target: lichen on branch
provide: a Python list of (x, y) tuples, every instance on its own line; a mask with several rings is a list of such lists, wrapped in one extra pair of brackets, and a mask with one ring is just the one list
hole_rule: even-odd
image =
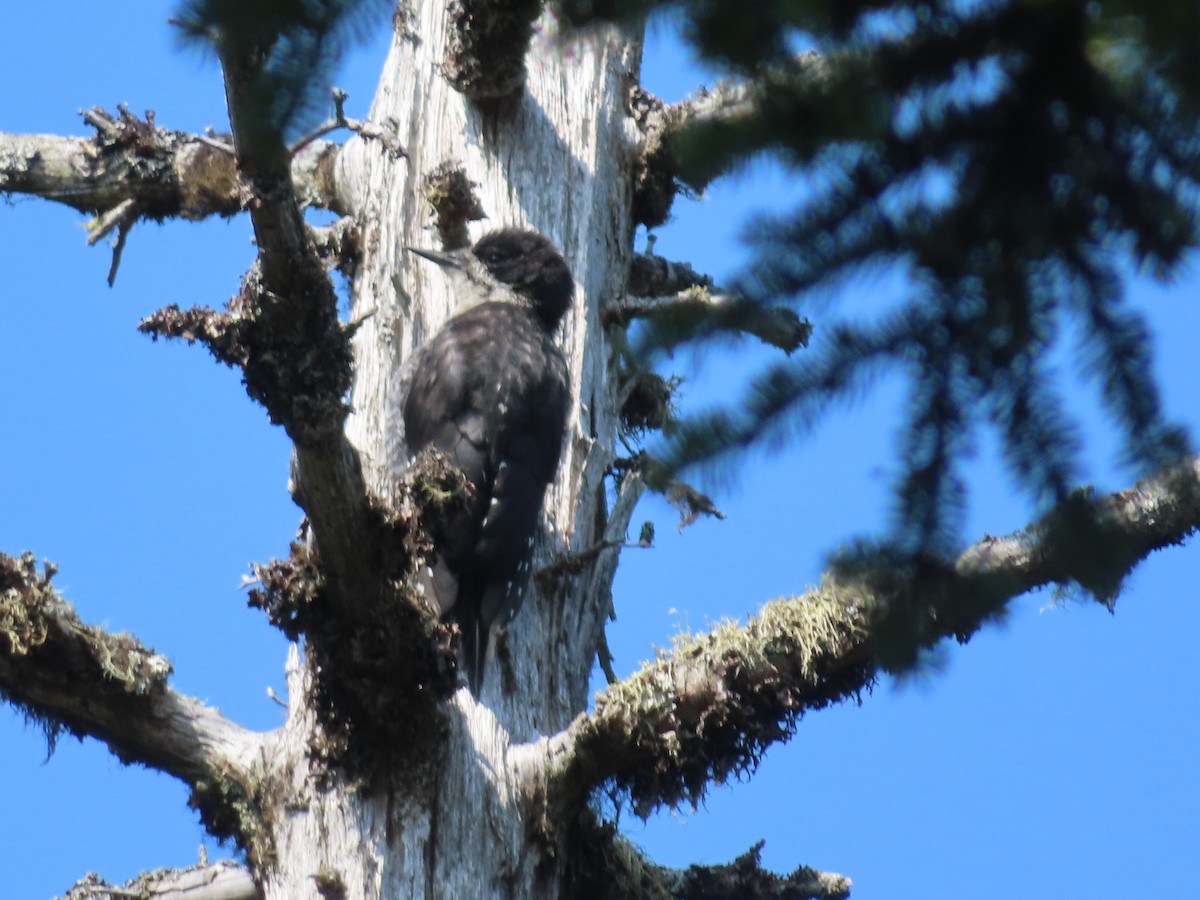
[[(265, 737), (242, 729), (199, 701), (175, 693), (167, 684), (171, 663), (127, 633), (115, 634), (82, 622), (72, 607), (53, 587), (54, 565), (47, 563), (39, 568), (31, 552), (16, 557), (0, 554), (0, 695), (44, 727), (51, 742), (63, 731), (104, 741), (123, 762), (142, 764), (178, 777), (196, 791), (203, 785), (247, 786), (259, 782), (254, 772)], [(228, 832), (249, 847), (254, 824), (214, 800), (206, 805), (207, 814), (232, 823)]]
[[(834, 573), (803, 596), (769, 602), (743, 625), (727, 621), (705, 634), (679, 636), (671, 649), (598, 696), (593, 711), (580, 715), (568, 729), (534, 748), (550, 760), (547, 793), (551, 805), (567, 804), (605, 783), (630, 799), (637, 814), (645, 816), (661, 805), (698, 804), (710, 786), (753, 771), (769, 744), (790, 738), (801, 715), (870, 690), (880, 670), (892, 667), (899, 657), (894, 613), (901, 606), (905, 621), (920, 623), (904, 635), (918, 652), (950, 637), (964, 643), (1016, 597), (1046, 584), (1114, 587), (1135, 564), (1156, 549), (1185, 540), (1200, 524), (1200, 458), (1187, 460), (1114, 495), (1089, 499), (1093, 541), (1103, 540), (1109, 562), (1102, 578), (1087, 554), (1072, 553), (1066, 533), (1078, 526), (1079, 516), (1059, 507), (1025, 529), (1003, 538), (987, 537), (946, 563), (917, 572)], [(1111, 609), (1113, 594), (1096, 594)]]

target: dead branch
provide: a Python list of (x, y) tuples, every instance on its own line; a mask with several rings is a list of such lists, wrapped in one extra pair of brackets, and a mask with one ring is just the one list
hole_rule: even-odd
[(603, 317), (606, 325), (624, 327), (635, 319), (650, 318), (664, 325), (668, 331), (681, 333), (710, 332), (726, 329), (746, 332), (789, 353), (801, 346), (807, 346), (813, 326), (788, 307), (752, 304), (732, 295), (717, 291), (710, 277), (693, 269), (689, 264), (671, 261), (647, 252), (635, 256), (631, 268), (627, 296), (605, 307)]
[(0, 554), (0, 693), (45, 728), (51, 740), (62, 731), (103, 740), (123, 762), (136, 762), (170, 774), (193, 786), (203, 781), (223, 780), (248, 771), (266, 738), (242, 728), (199, 701), (172, 691), (167, 683), (171, 663), (127, 634), (113, 634), (80, 621), (72, 606), (51, 585), (55, 569), (48, 563), (39, 568), (31, 553), (18, 558)]
[(570, 829), (571, 876), (568, 882), (573, 896), (586, 897), (590, 900), (622, 900), (629, 897), (663, 900), (737, 900), (744, 897), (759, 900), (845, 900), (849, 895), (852, 881), (844, 876), (801, 866), (785, 876), (764, 869), (761, 863), (761, 841), (729, 864), (693, 865), (683, 870), (661, 866), (648, 859), (610, 823), (597, 821), (590, 813), (584, 813)]
[(780, 306), (768, 307), (750, 303), (728, 294), (713, 293), (698, 285), (671, 296), (640, 297), (631, 295), (607, 307), (604, 314), (606, 324), (625, 324), (639, 317), (674, 323), (670, 327), (686, 329), (689, 334), (700, 330), (708, 334), (724, 329), (740, 331), (757, 337), (765, 343), (779, 348), (790, 354), (796, 348), (807, 346), (813, 326), (789, 308)]
[(61, 900), (116, 900), (120, 898), (153, 898), (157, 900), (258, 900), (261, 894), (247, 869), (230, 860), (223, 860), (213, 864), (193, 866), (185, 869), (162, 869), (145, 873), (119, 887), (111, 885), (92, 872), (75, 884)]
[(670, 106), (638, 86), (631, 88), (627, 109), (642, 137), (637, 157), (633, 162), (633, 215), (636, 222), (654, 228), (668, 220), (675, 197), (681, 189), (697, 196), (716, 173), (688, 177), (681, 172), (676, 150), (677, 139), (686, 130), (700, 123), (735, 123), (756, 114), (763, 99), (774, 86), (802, 81), (819, 84), (813, 78), (827, 78), (830, 67), (827, 59), (812, 51), (797, 55), (788, 65), (764, 71), (756, 81), (722, 81), (714, 89), (701, 88), (694, 96)]
[(753, 769), (770, 743), (789, 738), (804, 713), (856, 696), (873, 685), (880, 667), (882, 624), (893, 600), (908, 591), (927, 591), (925, 632), (931, 642), (952, 636), (964, 642), (1015, 597), (1042, 586), (1083, 584), (1109, 603), (1107, 590), (1153, 550), (1182, 542), (1200, 526), (1200, 457), (1142, 481), (1127, 490), (1089, 502), (1109, 573), (1097, 583), (1092, 559), (1083, 572), (1076, 557), (1062, 550), (1076, 521), (1060, 507), (1021, 531), (1003, 538), (986, 537), (941, 569), (905, 580), (903, 572), (871, 581), (840, 581), (833, 576), (803, 596), (769, 602), (744, 627), (728, 622), (705, 634), (679, 636), (672, 648), (599, 696), (593, 712), (580, 715), (566, 731), (524, 749), (549, 759), (551, 802), (575, 803), (584, 792), (610, 781), (629, 796), (642, 816), (662, 804), (698, 803), (710, 785)]
[(407, 154), (395, 134), (394, 121), (386, 128), (367, 120), (354, 119), (346, 116), (344, 106), (349, 95), (339, 88), (333, 88), (331, 93), (335, 106), (335, 114), (311, 132), (293, 143), (288, 150), (294, 157), (319, 139), (333, 132), (344, 129), (354, 133), (364, 140), (377, 141), (393, 159), (405, 158)]
[(821, 83), (828, 80), (839, 62), (814, 51), (806, 51), (796, 55), (785, 65), (764, 70), (760, 79), (755, 81), (733, 80), (723, 81), (711, 88), (701, 88), (693, 96), (668, 107), (663, 112), (670, 131), (679, 131), (695, 123), (718, 120), (735, 121), (756, 112), (764, 92), (776, 85), (799, 83)]
[[(101, 218), (128, 201), (136, 205), (142, 217), (157, 221), (174, 217), (197, 221), (212, 216), (231, 216), (242, 211), (248, 198), (236, 175), (233, 157), (205, 137), (154, 127), (152, 143), (134, 144), (111, 127), (90, 138), (0, 132), (0, 192), (41, 197)], [(333, 168), (341, 145), (318, 140), (291, 161), (292, 176), (306, 205), (342, 212), (344, 205), (334, 189)]]
[(352, 377), (349, 335), (338, 320), (336, 294), (307, 228), (291, 170), (292, 155), (279, 136), (263, 132), (252, 88), (263, 62), (251, 54), (241, 59), (234, 50), (219, 47), (239, 176), (251, 198), (247, 206), (258, 248), (258, 258), (229, 310), (235, 319), (236, 341), (246, 351), (242, 368), (248, 393), (266, 408), (272, 421), (283, 426), (296, 445), (296, 497), (308, 516), (330, 588), (328, 601), (351, 621), (363, 621), (387, 588), (376, 567), (364, 562), (379, 556), (383, 533), (371, 509), (357, 453), (345, 437), (343, 426), (348, 411), (344, 399)]
[(357, 220), (348, 216), (344, 216), (326, 226), (313, 226), (309, 230), (318, 253), (331, 266), (348, 278), (352, 278), (362, 256), (362, 230)]
[(844, 900), (850, 895), (851, 880), (843, 875), (819, 871), (803, 865), (785, 875), (779, 875), (761, 867), (761, 852), (764, 842), (760, 841), (729, 864), (693, 865), (684, 870), (664, 870), (672, 896), (692, 900), (737, 900), (753, 896), (756, 900)]
[(654, 229), (668, 220), (671, 208), (680, 186), (676, 178), (676, 165), (670, 140), (671, 118), (665, 103), (636, 83), (631, 87), (627, 101), (629, 114), (642, 137), (632, 168), (633, 199), (632, 210), (634, 221)]
[(628, 292), (632, 298), (660, 298), (680, 293), (698, 287), (714, 291), (714, 283), (711, 277), (694, 269), (690, 263), (668, 260), (655, 254), (649, 248), (647, 252), (635, 254), (631, 261), (628, 285)]

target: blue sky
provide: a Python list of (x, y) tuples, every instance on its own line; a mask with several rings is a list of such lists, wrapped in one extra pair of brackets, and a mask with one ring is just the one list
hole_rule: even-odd
[[(1200, 740), (1193, 644), (1200, 628), (1195, 544), (1157, 554), (1134, 575), (1113, 617), (1096, 606), (1039, 595), (1021, 599), (1007, 623), (947, 652), (940, 673), (810, 717), (788, 746), (774, 748), (753, 780), (715, 789), (703, 807), (621, 824), (655, 860), (671, 865), (729, 860), (765, 837), (764, 859), (778, 870), (803, 864), (851, 875), (856, 899), (1186, 896), (1200, 879), (1200, 784), (1192, 750)], [(216, 365), (201, 349), (151, 342), (134, 330), (138, 319), (163, 304), (218, 304), (233, 293), (253, 254), (245, 221), (140, 225), (132, 232), (115, 288), (105, 286), (109, 251), (85, 246), (81, 216), (63, 207), (19, 198), (0, 207), (0, 377), (8, 407), (0, 448), (0, 551), (31, 550), (60, 564), (58, 584), (86, 620), (135, 634), (175, 661), (177, 689), (202, 697), (248, 727), (273, 728), (283, 712), (265, 695), (269, 685), (282, 693), (285, 641), (246, 605), (238, 584), (249, 562), (284, 553), (299, 516), (286, 493), (288, 442), (246, 398), (235, 373)], [(891, 445), (903, 396), (898, 385), (884, 384), (800, 445), (749, 457), (734, 477), (711, 486), (728, 518), (676, 532), (674, 512), (650, 499), (637, 517), (658, 524), (658, 547), (626, 554), (616, 584), (617, 621), (609, 632), (619, 672), (629, 672), (679, 629), (752, 613), (764, 600), (813, 585), (839, 541), (879, 526), (887, 514)], [(39, 898), (59, 894), (90, 869), (116, 882), (147, 868), (191, 863), (205, 838), (180, 786), (169, 778), (117, 764), (99, 744), (64, 738), (50, 761), (40, 734), (8, 709), (0, 714), (0, 762), (6, 775), (0, 810), (0, 857), (8, 897)], [(141, 4), (119, 15), (101, 4), (23, 4), (5, 14), (10, 51), (0, 58), (0, 82), (11, 86), (0, 109), (0, 130), (84, 134), (76, 109), (97, 104), (155, 110), (160, 125), (194, 131), (224, 125), (223, 95), (214, 65), (176, 47), (166, 21), (172, 4)], [(746, 260), (736, 236), (747, 215), (789, 193), (779, 176), (759, 167), (713, 187), (704, 203), (680, 202), (673, 222), (656, 233), (658, 254), (702, 262), (719, 279)], [(1151, 317), (1169, 412), (1199, 429), (1194, 340), (1200, 328), (1195, 267), (1169, 287), (1135, 280), (1130, 292)], [(985, 439), (973, 464), (969, 535), (1007, 533), (1030, 516)], [(686, 404), (702, 404), (768, 355), (746, 344), (747, 353), (680, 354)], [(1076, 384), (1070, 396), (1087, 427), (1091, 479), (1103, 489), (1128, 484), (1092, 393)], [(670, 102), (705, 79), (662, 32), (648, 47), (645, 84)], [(364, 113), (386, 45), (379, 39), (354, 55), (339, 76), (352, 116)], [(849, 284), (855, 304), (887, 302), (898, 285), (881, 277)]]

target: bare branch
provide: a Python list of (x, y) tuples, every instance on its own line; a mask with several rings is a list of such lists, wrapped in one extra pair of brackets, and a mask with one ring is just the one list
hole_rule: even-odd
[[(242, 212), (249, 197), (237, 178), (232, 156), (209, 138), (154, 127), (152, 144), (134, 144), (128, 136), (121, 138), (119, 127), (99, 132), (92, 138), (0, 132), (0, 193), (32, 195), (67, 205), (83, 212), (101, 216), (127, 202), (135, 202), (142, 216), (158, 221), (173, 217), (196, 220), (215, 215), (228, 216)], [(344, 205), (335, 193), (333, 169), (341, 145), (316, 141), (291, 161), (292, 174), (306, 205), (341, 211)]]
[(115, 228), (118, 233), (112, 244), (113, 255), (107, 279), (108, 286), (113, 286), (128, 235), (136, 221), (141, 215), (141, 211), (136, 202), (131, 199), (126, 199), (110, 210), (100, 215), (88, 225), (89, 236), (87, 242), (90, 247), (96, 243)]
[(722, 81), (712, 88), (701, 88), (695, 95), (668, 107), (664, 111), (670, 131), (678, 131), (699, 121), (725, 120), (735, 121), (756, 111), (764, 85), (829, 78), (834, 62), (816, 51), (805, 51), (792, 58), (787, 65), (765, 70), (761, 82), (737, 81)]
[(128, 634), (114, 634), (82, 623), (69, 603), (52, 586), (54, 567), (47, 563), (39, 570), (31, 553), (18, 558), (0, 554), (0, 694), (45, 726), (51, 738), (61, 729), (103, 740), (119, 758), (169, 773), (191, 785), (225, 778), (247, 769), (265, 738), (234, 724), (198, 700), (173, 692), (167, 685), (170, 663)]
[(779, 348), (788, 353), (807, 345), (812, 333), (812, 325), (789, 308), (780, 306), (766, 307), (750, 303), (728, 294), (714, 294), (701, 287), (694, 287), (672, 296), (643, 297), (631, 296), (605, 309), (605, 324), (624, 324), (639, 317), (702, 325), (707, 333), (725, 328), (737, 330), (756, 336), (765, 343)]
[(104, 212), (88, 223), (88, 232), (87, 245), (92, 246), (109, 234), (116, 228), (130, 224), (139, 216), (136, 200), (126, 198), (114, 207)]
[(253, 865), (267, 864), (274, 856), (272, 836), (261, 814), (263, 798), (273, 791), (272, 746), (278, 734), (252, 732), (224, 718), (217, 710), (168, 688), (169, 662), (127, 634), (113, 634), (81, 622), (72, 607), (52, 588), (53, 566), (46, 562), (40, 572), (30, 552), (17, 559), (0, 553), (0, 699), (11, 702), (44, 728), (51, 745), (62, 731), (102, 740), (122, 762), (141, 764), (179, 778), (191, 788), (189, 804), (199, 812), (202, 823), (215, 837), (235, 839)]
[(633, 161), (632, 172), (633, 199), (632, 212), (634, 221), (649, 228), (655, 228), (668, 220), (679, 185), (676, 179), (676, 166), (669, 140), (670, 118), (666, 104), (636, 83), (631, 87), (628, 99), (629, 114), (642, 137), (637, 156)]
[(156, 311), (139, 323), (138, 329), (156, 339), (160, 337), (186, 340), (189, 344), (198, 341), (205, 345), (217, 360), (232, 367), (244, 365), (249, 351), (238, 339), (235, 317), (231, 313), (218, 312), (206, 307), (194, 307), (184, 310), (173, 303)]
[(328, 599), (349, 621), (363, 622), (387, 590), (385, 577), (365, 561), (379, 558), (384, 531), (372, 513), (358, 455), (344, 435), (345, 403), (351, 376), (349, 333), (338, 321), (336, 294), (305, 223), (290, 164), (292, 157), (280, 136), (263, 127), (253, 89), (263, 59), (232, 46), (218, 47), (225, 81), (238, 174), (253, 200), (247, 205), (258, 248), (258, 259), (230, 307), (236, 343), (244, 350), (243, 372), (248, 394), (266, 407), (272, 421), (283, 426), (296, 445), (295, 497), (308, 515), (330, 589)]
[[(630, 547), (652, 547), (653, 530), (644, 528), (636, 544), (626, 544), (628, 531), (637, 504), (645, 490), (645, 482), (640, 472), (632, 471), (627, 473), (619, 485), (617, 497), (607, 523), (600, 546), (601, 551), (615, 547), (618, 551)], [(600, 557), (599, 563), (592, 570), (589, 592), (592, 596), (603, 597), (605, 605), (605, 619), (613, 619), (615, 612), (612, 601), (612, 587), (619, 559), (619, 551)], [(597, 660), (609, 684), (618, 680), (612, 665), (613, 656), (607, 642), (606, 632), (600, 626), (597, 641)]]
[(695, 270), (689, 263), (667, 260), (648, 249), (647, 252), (636, 254), (632, 257), (629, 275), (628, 292), (635, 298), (657, 298), (680, 293), (696, 287), (712, 290), (715, 285), (711, 277)]
[(701, 122), (733, 122), (754, 115), (764, 93), (773, 85), (826, 74), (829, 69), (828, 62), (814, 51), (796, 56), (788, 66), (764, 71), (760, 82), (722, 82), (711, 90), (702, 88), (692, 97), (670, 106), (638, 86), (632, 87), (628, 100), (629, 112), (642, 137), (638, 155), (633, 165), (633, 215), (636, 222), (653, 228), (667, 221), (674, 200), (681, 187), (698, 194), (717, 173), (713, 172), (700, 178), (686, 177), (681, 173), (676, 151), (677, 138), (687, 128)]
[[(325, 261), (348, 278), (352, 278), (362, 255), (362, 230), (357, 220), (348, 216), (343, 216), (327, 226), (311, 227), (310, 232), (317, 251)], [(360, 322), (350, 324), (350, 328), (358, 328)]]
[(202, 864), (184, 869), (165, 869), (145, 873), (119, 887), (112, 886), (95, 874), (90, 874), (75, 884), (61, 900), (115, 900), (119, 898), (153, 898), (157, 900), (258, 900), (261, 894), (248, 870), (228, 859), (209, 865)]
[(708, 900), (737, 900), (751, 896), (757, 900), (844, 900), (850, 895), (851, 880), (843, 875), (815, 870), (803, 865), (786, 875), (779, 875), (761, 867), (761, 852), (764, 842), (760, 841), (730, 864), (693, 865), (684, 870), (664, 870), (665, 879), (670, 886), (672, 896), (682, 898), (704, 898)]
[(570, 863), (572, 870), (568, 883), (573, 895), (586, 896), (595, 900), (622, 900), (629, 897), (653, 898), (659, 900), (734, 900), (751, 897), (757, 900), (844, 900), (850, 893), (851, 881), (844, 876), (801, 866), (786, 875), (777, 875), (761, 865), (762, 840), (729, 864), (693, 865), (685, 869), (663, 867), (648, 859), (609, 823), (599, 822), (585, 812), (570, 828)]
[(603, 316), (606, 325), (623, 327), (635, 319), (650, 318), (666, 324), (669, 329), (690, 333), (700, 330), (706, 333), (726, 329), (752, 334), (788, 353), (808, 343), (813, 326), (789, 308), (781, 306), (768, 307), (746, 302), (735, 296), (714, 291), (713, 280), (685, 263), (669, 261), (650, 253), (636, 255), (630, 271), (629, 296), (605, 307)]
[(394, 122), (389, 130), (367, 120), (360, 120), (347, 117), (344, 111), (344, 104), (349, 95), (339, 88), (333, 88), (332, 95), (335, 106), (335, 115), (317, 127), (314, 131), (294, 142), (289, 149), (293, 157), (322, 137), (335, 131), (345, 129), (355, 133), (365, 140), (377, 140), (394, 159), (404, 158), (407, 154), (395, 134)]
[[(577, 575), (585, 571), (596, 560), (609, 552), (629, 548), (649, 548), (649, 543), (643, 542), (629, 543), (625, 537), (637, 501), (645, 491), (645, 485), (640, 474), (633, 472), (626, 476), (619, 489), (617, 499), (606, 523), (603, 538), (596, 543), (577, 552), (563, 555), (552, 564), (537, 572), (538, 580), (545, 580), (547, 584), (557, 578), (568, 575)], [(611, 584), (611, 571), (615, 569), (615, 565), (593, 568), (590, 581), (593, 590), (601, 590), (607, 584)], [(614, 561), (618, 554), (612, 553)]]
[[(580, 715), (567, 731), (527, 749), (550, 759), (550, 797), (571, 804), (587, 791), (609, 779), (631, 796), (637, 812), (644, 815), (660, 804), (697, 803), (710, 784), (753, 769), (770, 743), (789, 738), (802, 714), (857, 695), (873, 685), (880, 666), (880, 630), (891, 600), (908, 590), (928, 590), (926, 632), (932, 640), (954, 637), (964, 642), (1013, 598), (1049, 583), (1068, 585), (1094, 578), (1095, 559), (1081, 572), (1078, 558), (1061, 550), (1073, 520), (1057, 509), (1024, 530), (1003, 538), (984, 538), (931, 578), (924, 572), (919, 582), (894, 572), (887, 594), (862, 582), (838, 582), (834, 577), (800, 597), (769, 602), (744, 627), (728, 622), (705, 634), (678, 637), (673, 648), (600, 696), (592, 713)], [(1200, 526), (1200, 461), (1199, 457), (1091, 504), (1111, 573), (1104, 582), (1117, 581), (1153, 550), (1183, 541)]]

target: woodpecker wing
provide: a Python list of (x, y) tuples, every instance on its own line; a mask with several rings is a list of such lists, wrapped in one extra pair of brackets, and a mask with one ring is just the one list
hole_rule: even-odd
[(522, 598), (529, 574), (530, 555), (546, 488), (557, 468), (568, 413), (569, 392), (565, 360), (531, 310), (511, 303), (488, 302), (453, 318), (420, 354), (403, 410), (408, 445), (413, 452), (429, 445), (446, 453), (476, 488), (474, 501), (466, 512), (441, 525), (434, 537), (443, 566), (454, 577), (439, 576), (437, 604), (444, 615), (451, 612), (462, 631), (469, 678), (476, 691), (491, 625), (510, 619)]
[(476, 547), (476, 560), (490, 569), (490, 583), (481, 603), (481, 617), (485, 627), (510, 620), (522, 598), (529, 573), (529, 560), (547, 485), (553, 480), (558, 465), (567, 418), (569, 395), (565, 360), (540, 329), (530, 334), (530, 344), (511, 351), (510, 377), (502, 387), (494, 440), (490, 455), (492, 476), (489, 499)]
[(450, 613), (457, 601), (459, 571), (470, 564), (478, 534), (478, 527), (490, 488), (487, 455), (489, 420), (488, 411), (478, 400), (476, 354), (482, 350), (484, 337), (476, 323), (453, 320), (418, 353), (403, 410), (406, 442), (413, 453), (429, 446), (444, 453), (475, 487), (474, 501), (465, 511), (438, 524), (434, 538), (439, 551), (440, 570), (435, 568), (436, 594), (434, 598), (442, 614)]

